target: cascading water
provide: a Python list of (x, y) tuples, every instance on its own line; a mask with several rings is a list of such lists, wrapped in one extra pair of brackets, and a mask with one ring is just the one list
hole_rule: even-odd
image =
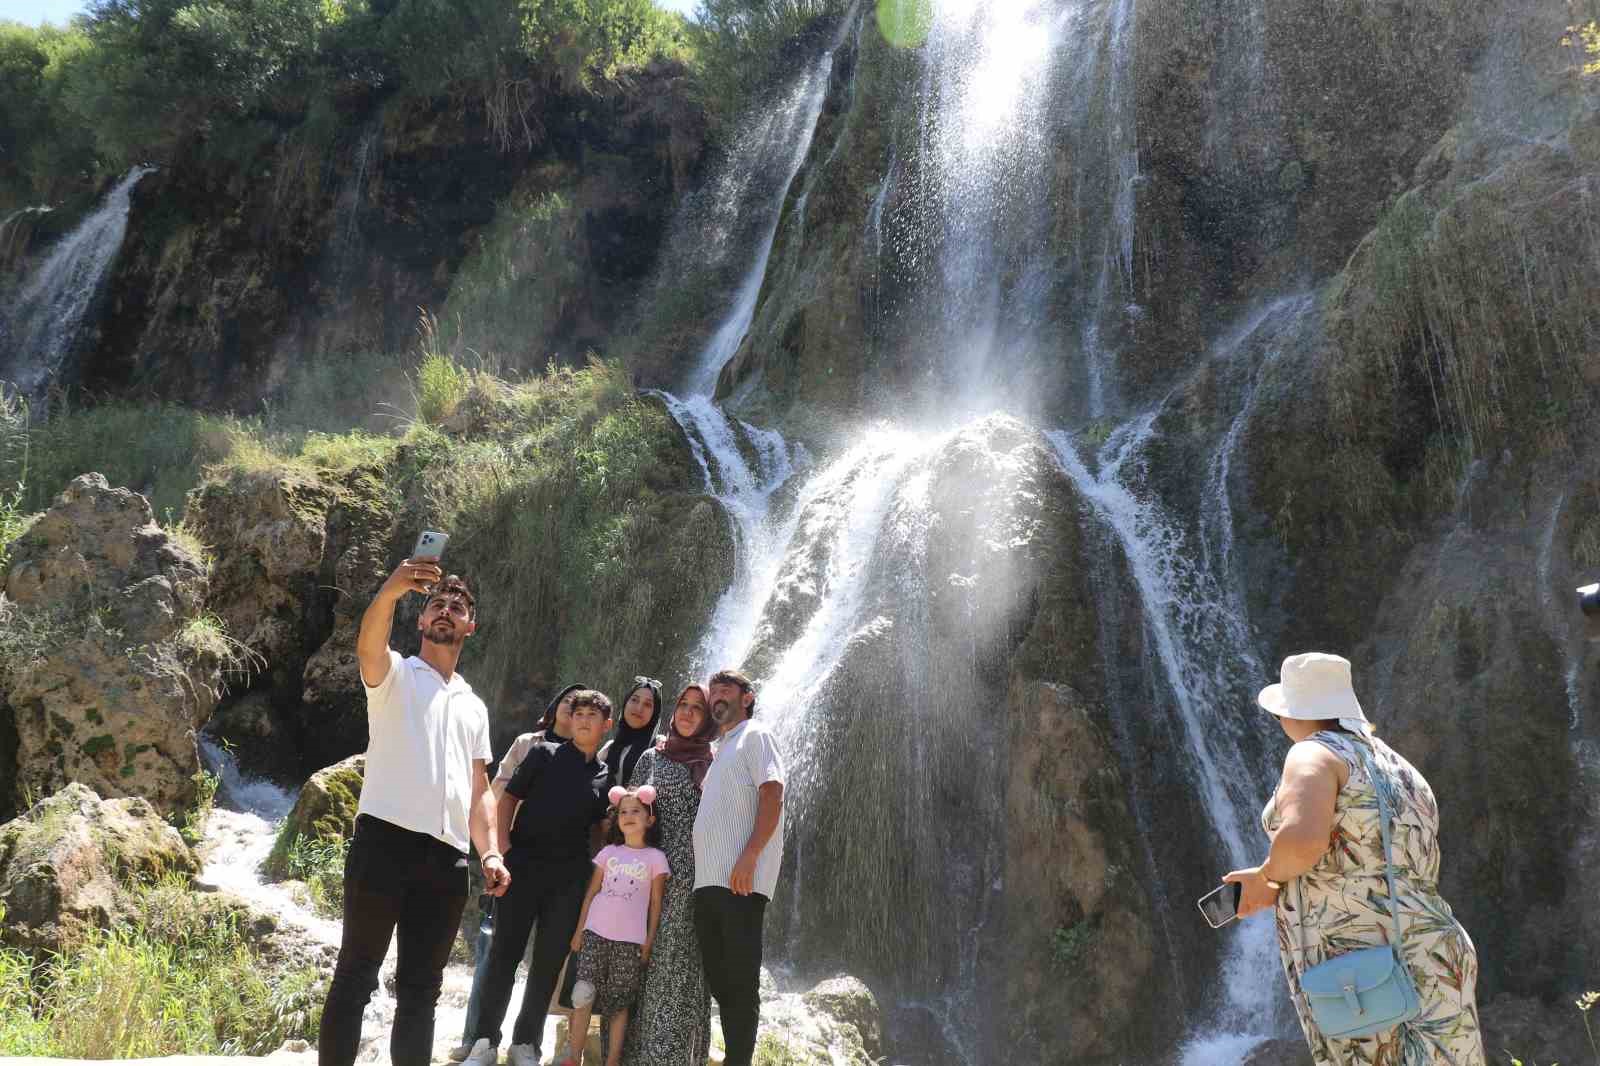
[[(200, 883), (244, 899), (255, 909), (273, 915), (280, 924), (309, 945), (321, 948), (330, 968), (341, 940), (342, 922), (313, 911), (291, 884), (265, 881), (260, 870), (271, 851), (281, 822), (294, 805), (295, 794), (268, 781), (244, 777), (231, 753), (207, 734), (199, 735), (203, 765), (220, 779), (216, 804), (208, 816), (200, 852), (204, 860)], [(432, 1061), (443, 1061), (447, 1050), (459, 1041), (472, 981), (472, 966), (454, 961), (446, 969), (436, 1013)], [(390, 1061), (390, 1033), (396, 1006), (389, 980), (381, 980), (364, 1013), (358, 1061), (377, 1063)], [(545, 1055), (554, 1057), (556, 1018), (548, 1019), (542, 1044)], [(398, 944), (392, 942), (382, 972), (392, 977)], [(520, 1004), (524, 981), (520, 969), (511, 1002)]]
[(132, 189), (152, 168), (137, 165), (109, 192), (100, 207), (58, 243), (21, 290), (7, 321), (11, 347), (4, 360), (4, 376), (25, 394), (36, 398), (65, 368), (63, 364), (76, 345), (85, 316), (95, 298), (105, 274), (124, 241)]
[[(983, 697), (975, 672), (984, 625), (973, 622), (971, 662), (925, 662), (930, 620), (981, 582), (951, 573), (949, 590), (935, 590), (929, 576), (928, 539), (943, 520), (935, 486), (951, 453), (986, 454), (984, 437), (1027, 432), (1015, 424), (980, 417), (987, 408), (1031, 409), (1028, 384), (1041, 374), (1074, 380), (1082, 393), (1075, 409), (1099, 417), (1114, 395), (1115, 342), (1104, 338), (1132, 309), (1134, 197), (1139, 174), (1132, 83), (1135, 0), (936, 3), (917, 106), (916, 149), (894, 154), (864, 219), (876, 271), (928, 264), (924, 280), (940, 311), (913, 325), (909, 340), (946, 354), (929, 362), (928, 399), (945, 406), (943, 427), (932, 433), (878, 425), (845, 440), (773, 516), (774, 496), (796, 467), (778, 435), (729, 419), (710, 401), (752, 321), (788, 186), (808, 151), (826, 82), (825, 69), (801, 74), (709, 189), (740, 190), (747, 202), (755, 173), (783, 161), (748, 271), (699, 357), (685, 398), (662, 396), (684, 430), (710, 490), (728, 511), (738, 536), (737, 569), (698, 652), (696, 668), (741, 664), (758, 679), (760, 714), (776, 722), (791, 759), (791, 862), (783, 913), (790, 955), (808, 958), (807, 915), (893, 913), (902, 972), (896, 993), (938, 1017), (948, 1048), (961, 1061), (977, 1061), (981, 1009), (977, 959), (990, 903), (1002, 889), (999, 810), (989, 790), (963, 797), (975, 842), (959, 848), (898, 814), (880, 832), (841, 820), (840, 807), (935, 809), (944, 774), (979, 779), (1004, 761), (1004, 740), (966, 735), (963, 710)], [(1303, 298), (1275, 302), (1219, 341), (1210, 359), (1238, 381), (1238, 405), (1209, 454), (1193, 511), (1175, 509), (1149, 485), (1165, 405), (1127, 421), (1086, 456), (1071, 433), (1048, 434), (1063, 473), (1114, 537), (1138, 587), (1154, 683), (1149, 700), (1168, 716), (1148, 728), (1172, 740), (1213, 840), (1195, 845), (1208, 876), (1260, 857), (1257, 817), (1272, 772), (1235, 712), (1265, 674), (1253, 651), (1232, 552), (1233, 457), (1248, 433), (1256, 388), (1312, 302)], [(1196, 1030), (1185, 1059), (1211, 1064), (1270, 1035), (1281, 994), (1271, 930), (1265, 922), (1231, 929), (1218, 1016)], [(835, 884), (842, 870), (871, 877), (879, 872), (864, 855), (891, 847), (911, 880), (937, 882), (943, 890), (936, 922), (904, 888), (890, 905), (873, 884)], [(1077, 322), (1081, 366), (1060, 365), (1060, 306)], [(841, 779), (855, 773), (900, 790), (877, 807)], [(1067, 144), (1068, 198), (1049, 195), (1061, 178), (1052, 157)], [(726, 239), (700, 252), (702, 268), (729, 254)], [(793, 137), (790, 155), (773, 151), (771, 131)], [(896, 720), (885, 708), (908, 705), (911, 718)]]
[[(1262, 374), (1274, 361), (1314, 302), (1304, 297), (1281, 300), (1253, 315), (1215, 347), (1212, 362), (1230, 362), (1249, 344), (1268, 344), (1268, 354), (1251, 376), (1241, 404), (1210, 460), (1197, 537), (1186, 530), (1148, 484), (1149, 450), (1158, 440), (1166, 402), (1117, 428), (1087, 462), (1078, 439), (1063, 430), (1047, 433), (1064, 472), (1119, 543), (1142, 604), (1142, 619), (1154, 671), (1165, 683), (1154, 710), (1171, 713), (1171, 723), (1157, 727), (1180, 742), (1171, 748), (1184, 763), (1216, 838), (1211, 853), (1232, 869), (1256, 864), (1265, 850), (1257, 816), (1273, 773), (1247, 741), (1240, 713), (1266, 671), (1253, 650), (1242, 597), (1232, 573), (1232, 513), (1229, 484), (1233, 456), (1248, 428)], [(1232, 1060), (1270, 1034), (1276, 1003), (1282, 996), (1271, 923), (1259, 921), (1231, 928), (1223, 969), (1221, 1014), (1185, 1047), (1183, 1062), (1197, 1066)], [(1197, 894), (1192, 876), (1166, 895), (1179, 899)]]
[(377, 149), (380, 129), (375, 120), (366, 127), (358, 138), (352, 152), (350, 171), (336, 198), (334, 231), (330, 241), (331, 273), (335, 288), (342, 288), (348, 277), (352, 265), (360, 257), (363, 241), (360, 225), (361, 209), (366, 199), (369, 172)]

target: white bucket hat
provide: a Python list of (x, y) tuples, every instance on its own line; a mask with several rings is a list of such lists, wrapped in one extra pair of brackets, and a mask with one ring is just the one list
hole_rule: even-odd
[(1284, 660), (1280, 672), (1281, 682), (1265, 687), (1258, 696), (1258, 704), (1277, 717), (1310, 721), (1336, 719), (1346, 729), (1359, 734), (1371, 733), (1371, 727), (1354, 693), (1350, 662), (1341, 656), (1313, 652), (1290, 656)]

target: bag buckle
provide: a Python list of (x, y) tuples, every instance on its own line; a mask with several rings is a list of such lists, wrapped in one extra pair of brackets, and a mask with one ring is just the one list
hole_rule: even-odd
[(1346, 982), (1341, 987), (1345, 1002), (1353, 1014), (1359, 1018), (1365, 1013), (1356, 994), (1355, 976), (1351, 974), (1346, 977)]

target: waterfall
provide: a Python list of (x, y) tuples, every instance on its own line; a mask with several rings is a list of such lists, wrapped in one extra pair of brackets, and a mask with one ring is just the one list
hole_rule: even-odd
[(4, 364), (4, 377), (15, 383), (24, 394), (37, 398), (52, 381), (68, 369), (64, 364), (77, 345), (86, 315), (106, 273), (124, 241), (132, 189), (152, 168), (137, 165), (108, 193), (100, 207), (53, 247), (50, 254), (21, 288), (8, 323), (11, 345)]
[[(1093, 509), (1096, 519), (1115, 535), (1139, 595), (1153, 674), (1165, 682), (1152, 710), (1172, 717), (1146, 727), (1174, 738), (1173, 756), (1182, 762), (1215, 837), (1209, 852), (1228, 869), (1255, 865), (1266, 850), (1257, 815), (1274, 778), (1248, 737), (1261, 726), (1244, 718), (1258, 682), (1269, 673), (1254, 651), (1240, 588), (1232, 572), (1232, 510), (1229, 485), (1233, 456), (1247, 431), (1261, 381), (1314, 303), (1308, 296), (1282, 299), (1255, 313), (1213, 347), (1212, 362), (1230, 362), (1250, 343), (1266, 343), (1268, 352), (1250, 376), (1239, 408), (1208, 462), (1198, 526), (1193, 535), (1148, 485), (1149, 449), (1161, 439), (1160, 422), (1168, 401), (1116, 428), (1087, 462), (1079, 441), (1066, 431), (1047, 432), (1062, 470)], [(1222, 977), (1222, 1013), (1188, 1043), (1183, 1062), (1200, 1066), (1236, 1057), (1269, 1035), (1282, 990), (1272, 924), (1260, 920), (1229, 927)], [(1178, 907), (1207, 888), (1204, 878), (1184, 870), (1185, 881), (1162, 892)]]
[[(789, 82), (771, 106), (757, 109), (735, 135), (727, 163), (708, 187), (708, 204), (699, 205), (698, 246), (692, 253), (708, 267), (730, 254), (737, 235), (752, 216), (763, 221), (755, 241), (753, 257), (738, 286), (732, 304), (694, 362), (685, 389), (690, 396), (712, 395), (721, 369), (737, 350), (752, 321), (781, 217), (782, 207), (798, 170), (808, 154), (829, 81), (837, 39), (832, 47)], [(760, 199), (764, 188), (771, 188), (770, 199)], [(680, 238), (672, 244), (687, 243)]]
[(932, 247), (936, 271), (938, 332), (921, 340), (930, 350), (946, 352), (937, 387), (940, 396), (971, 397), (968, 413), (978, 413), (1008, 378), (1019, 346), (1031, 340), (1045, 316), (1052, 256), (1049, 246), (1048, 133), (1055, 122), (1050, 91), (1065, 14), (1054, 3), (1008, 0), (973, 5), (949, 0), (935, 5), (920, 96), (919, 203), (918, 237)]
[(366, 197), (369, 172), (380, 133), (380, 123), (374, 119), (362, 132), (355, 144), (350, 171), (339, 191), (335, 203), (334, 231), (329, 241), (332, 264), (332, 278), (336, 291), (342, 290), (352, 265), (360, 255), (363, 243), (360, 222), (361, 209)]

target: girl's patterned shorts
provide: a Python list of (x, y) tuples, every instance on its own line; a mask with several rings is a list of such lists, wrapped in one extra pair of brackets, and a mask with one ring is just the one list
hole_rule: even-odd
[(617, 1011), (631, 1009), (637, 997), (643, 971), (641, 944), (610, 940), (586, 929), (583, 934), (582, 947), (577, 964), (577, 980), (588, 982), (596, 990), (592, 1009), (595, 1015), (605, 1017)]

